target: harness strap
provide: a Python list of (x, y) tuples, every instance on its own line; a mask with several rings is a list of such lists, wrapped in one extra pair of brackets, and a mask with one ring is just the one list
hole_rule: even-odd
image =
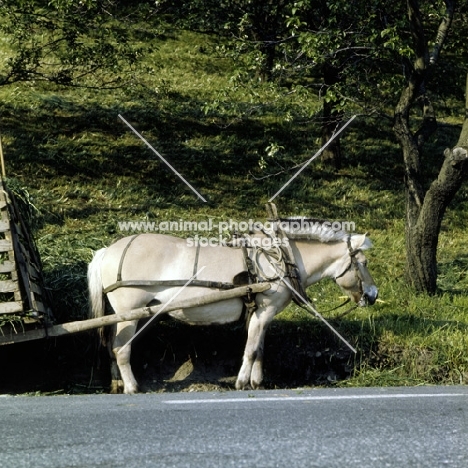
[[(356, 254), (361, 251), (358, 249), (353, 249), (351, 243), (351, 235), (348, 235), (347, 240), (348, 251), (350, 258), (350, 263), (348, 267), (340, 274), (333, 278), (334, 282), (335, 281), (343, 276), (353, 267), (356, 279), (358, 280), (361, 297), (363, 294), (363, 280), (361, 275), (359, 263), (356, 258)], [(346, 314), (341, 314), (342, 316)]]
[(176, 287), (185, 285), (194, 287), (203, 287), (226, 290), (235, 288), (236, 285), (229, 283), (194, 279), (187, 285), (187, 280), (137, 280), (117, 281), (104, 289), (102, 294), (106, 294), (115, 290), (121, 287), (139, 287), (162, 286), (172, 286)]
[(121, 256), (117, 275), (117, 282), (120, 282), (122, 279), (122, 268), (125, 257), (127, 252), (129, 248), (132, 243), (140, 234), (135, 234), (129, 241), (125, 247)]
[(197, 244), (195, 258), (194, 262), (193, 275), (191, 276), (195, 276), (198, 270), (198, 264), (200, 249), (200, 245), (198, 242)]
[[(358, 304), (354, 304), (345, 311), (340, 314), (339, 314), (334, 317), (332, 317), (336, 320), (343, 318), (345, 316), (354, 310), (358, 307)], [(340, 306), (339, 307), (343, 306), (349, 302), (350, 300), (350, 299), (348, 300)]]
[(273, 234), (277, 236), (282, 240), (287, 240), (288, 242), (283, 242), (280, 244), (280, 248), (283, 252), (286, 269), (286, 276), (290, 278), (292, 290), (292, 300), (299, 306), (303, 307), (311, 302), (302, 284), (300, 272), (295, 261), (294, 253), (289, 242), (289, 238), (280, 225), (276, 207), (273, 203), (267, 203), (266, 206), (267, 211), (270, 218), (269, 221), (272, 221), (276, 227), (276, 232)]
[(258, 282), (256, 271), (253, 262), (248, 253), (248, 252), (247, 248), (245, 244), (242, 244), (241, 248), (243, 253), (244, 259), (247, 269), (249, 281), (249, 285), (250, 284)]

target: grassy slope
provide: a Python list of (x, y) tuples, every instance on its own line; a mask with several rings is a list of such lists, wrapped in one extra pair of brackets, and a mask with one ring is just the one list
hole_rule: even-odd
[[(54, 295), (54, 311), (59, 322), (80, 319), (86, 315), (86, 266), (94, 251), (120, 236), (117, 221), (148, 220), (265, 219), (264, 204), (289, 177), (291, 171), (269, 178), (262, 177), (306, 160), (318, 148), (317, 128), (305, 118), (318, 110), (319, 102), (303, 102), (295, 95), (279, 100), (274, 89), (258, 87), (258, 100), (253, 101), (239, 89), (224, 93), (233, 65), (206, 52), (206, 38), (186, 33), (160, 41), (148, 61), (149, 71), (138, 75), (125, 88), (110, 91), (59, 89), (38, 84), (0, 90), (2, 136), (10, 184), (28, 192), (33, 224), (48, 283)], [(401, 159), (388, 122), (362, 119), (345, 134), (346, 163), (338, 175), (315, 161), (276, 201), (281, 215), (306, 215), (354, 221), (358, 232), (368, 232), (376, 246), (369, 254), (370, 264), (382, 301), (370, 309), (356, 311), (335, 325), (361, 350), (355, 360), (350, 358), (351, 375), (341, 385), (381, 385), (468, 382), (467, 325), (468, 255), (466, 251), (468, 207), (468, 188), (463, 187), (452, 210), (447, 214), (440, 239), (440, 293), (437, 297), (415, 296), (402, 277), (405, 262)], [(292, 305), (278, 317), (272, 332), (275, 336), (291, 333), (298, 344), (301, 339), (319, 343), (317, 355), (339, 344), (305, 312)], [(120, 112), (210, 201), (204, 205), (116, 118)], [(333, 284), (324, 282), (309, 289), (319, 310), (326, 310), (340, 303), (339, 292)], [(457, 120), (446, 118), (446, 125), (433, 142), (433, 154), (439, 155), (457, 140)], [(281, 147), (278, 157), (268, 157), (266, 148), (273, 143)], [(206, 115), (201, 109), (208, 103), (213, 107)], [(337, 356), (329, 352), (329, 363)]]

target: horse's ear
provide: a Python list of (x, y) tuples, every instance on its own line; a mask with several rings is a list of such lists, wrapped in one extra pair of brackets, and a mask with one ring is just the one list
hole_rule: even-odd
[(369, 238), (366, 238), (367, 234), (364, 234), (360, 235), (353, 235), (351, 238), (351, 244), (352, 250), (363, 250), (368, 249), (372, 247), (372, 243)]

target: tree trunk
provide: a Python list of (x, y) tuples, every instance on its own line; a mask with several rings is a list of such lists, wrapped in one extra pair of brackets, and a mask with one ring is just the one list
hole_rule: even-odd
[(407, 224), (406, 240), (407, 252), (407, 270), (411, 282), (417, 291), (424, 291), (432, 294), (436, 292), (437, 284), (437, 262), (436, 255), (441, 223), (447, 207), (454, 197), (467, 175), (468, 141), (462, 139), (463, 134), (468, 133), (468, 120), (466, 120), (458, 143), (454, 148), (445, 150), (444, 154), (445, 158), (437, 179), (433, 182), (427, 192), (416, 223)]
[(275, 61), (278, 38), (278, 31), (280, 27), (281, 12), (284, 7), (284, 0), (270, 0), (265, 3), (258, 3), (252, 2), (252, 6), (253, 10), (251, 19), (252, 27), (252, 35), (254, 40), (259, 44), (259, 48), (263, 58), (261, 65), (256, 74), (257, 79), (266, 82), (271, 80), (273, 73), (273, 69)]
[[(401, 114), (397, 114), (394, 128), (403, 150), (406, 172), (405, 182), (406, 188), (406, 276), (409, 283), (419, 292), (435, 293), (437, 289), (437, 247), (441, 224), (445, 211), (466, 178), (468, 171), (468, 119), (466, 115), (458, 142), (452, 149), (446, 149), (444, 153), (444, 159), (437, 178), (433, 181), (425, 194), (422, 187), (420, 164), (421, 151), (418, 143), (421, 133), (414, 135), (410, 133), (405, 120)], [(467, 104), (468, 109), (468, 76), (467, 78)]]
[[(441, 223), (447, 207), (457, 192), (466, 176), (468, 163), (466, 162), (468, 145), (468, 121), (466, 115), (458, 143), (454, 148), (445, 150), (443, 162), (437, 179), (432, 182), (426, 192), (422, 168), (422, 148), (428, 137), (435, 131), (437, 126), (434, 111), (426, 92), (426, 82), (437, 62), (440, 52), (449, 32), (454, 13), (454, 0), (444, 0), (446, 11), (441, 20), (431, 53), (426, 39), (418, 0), (407, 0), (409, 22), (414, 42), (415, 57), (407, 85), (403, 91), (395, 110), (394, 131), (402, 149), (405, 169), (406, 215), (406, 279), (419, 292), (435, 293), (437, 288), (437, 260), (436, 255)], [(414, 134), (410, 126), (410, 110), (416, 103), (422, 107), (423, 119), (420, 127)], [(468, 78), (467, 80), (467, 105), (468, 109)]]

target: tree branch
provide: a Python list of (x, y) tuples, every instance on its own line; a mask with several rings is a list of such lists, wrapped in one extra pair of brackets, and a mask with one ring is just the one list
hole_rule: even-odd
[[(423, 120), (421, 125), (415, 135), (417, 141), (418, 147), (422, 147), (425, 142), (437, 129), (437, 123), (434, 109), (432, 103), (425, 90), (424, 80), (425, 82), (432, 71), (428, 70), (421, 85), (421, 105), (423, 113)], [(453, 19), (455, 4), (455, 0), (444, 0), (446, 7), (445, 14), (440, 23), (437, 33), (434, 46), (430, 55), (428, 63), (425, 61), (427, 65), (431, 70), (435, 65), (447, 37)], [(422, 34), (418, 33), (421, 43), (424, 39)], [(420, 28), (416, 24), (416, 28)]]
[(408, 0), (408, 12), (410, 27), (414, 42), (416, 56), (414, 64), (415, 73), (418, 75), (425, 72), (428, 62), (429, 56), (427, 42), (424, 31), (418, 0)]
[(443, 46), (448, 35), (453, 18), (454, 14), (455, 6), (455, 0), (445, 0), (446, 10), (444, 15), (439, 26), (434, 46), (430, 56), (429, 62), (432, 67), (437, 61), (441, 50)]

